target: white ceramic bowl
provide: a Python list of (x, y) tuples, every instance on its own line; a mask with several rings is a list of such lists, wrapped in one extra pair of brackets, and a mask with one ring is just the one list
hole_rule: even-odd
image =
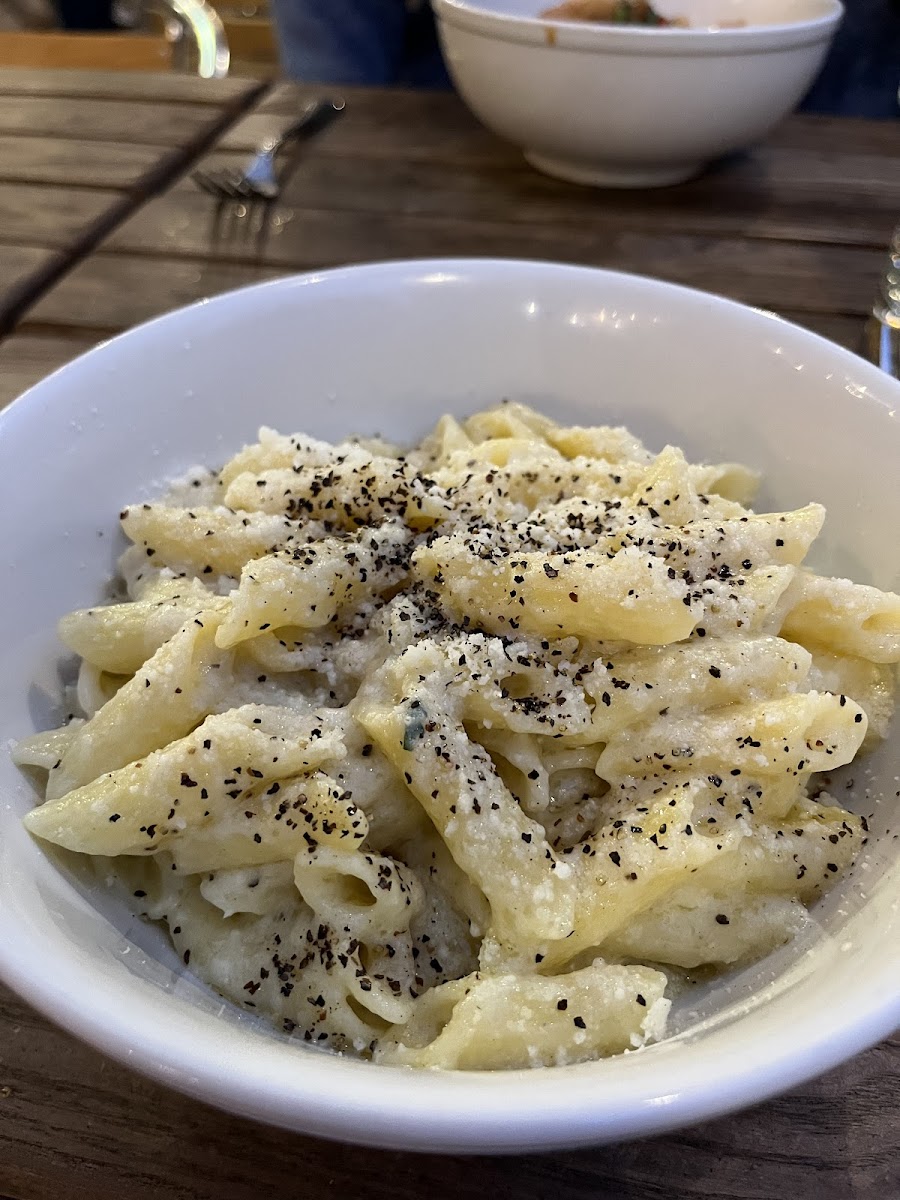
[[(799, 102), (817, 74), (844, 9), (838, 0), (658, 0), (656, 7), (664, 17), (686, 16), (695, 28), (648, 28), (541, 20), (538, 16), (552, 0), (433, 0), (446, 60), (459, 92), (485, 126), (522, 148), (528, 161), (544, 172), (580, 183), (624, 187), (662, 186), (687, 179), (714, 158), (756, 143)], [(709, 24), (734, 19), (747, 20), (744, 28), (710, 29)]]
[[(124, 503), (155, 494), (164, 479), (198, 462), (217, 463), (253, 437), (259, 422), (334, 439), (355, 430), (414, 440), (446, 409), (460, 414), (507, 396), (533, 403), (566, 421), (625, 422), (656, 448), (671, 440), (695, 457), (737, 457), (767, 472), (763, 504), (793, 506), (817, 498), (830, 508), (818, 565), (884, 586), (900, 584), (900, 490), (900, 385), (857, 358), (797, 328), (723, 300), (640, 278), (549, 264), (445, 261), (373, 266), (287, 279), (220, 297), (140, 327), (62, 369), (0, 415), (0, 476), (5, 513), (0, 548), (5, 577), (0, 643), (0, 716), (5, 739), (49, 725), (59, 696), (56, 618), (99, 597), (121, 545), (116, 516)], [(295, 1043), (220, 1000), (190, 975), (158, 931), (133, 919), (126, 898), (90, 890), (68, 861), (55, 860), (25, 834), (19, 819), (35, 801), (32, 786), (3, 755), (0, 763), (0, 974), (38, 1008), (99, 1048), (172, 1086), (238, 1113), (318, 1135), (377, 1145), (451, 1151), (535, 1150), (650, 1134), (751, 1103), (818, 1073), (883, 1037), (900, 1021), (900, 863), (887, 829), (896, 825), (900, 745), (894, 740), (858, 775), (857, 805), (875, 815), (862, 863), (817, 910), (823, 932), (675, 1006), (672, 1040), (617, 1059), (566, 1068), (489, 1074), (419, 1072), (347, 1060)]]

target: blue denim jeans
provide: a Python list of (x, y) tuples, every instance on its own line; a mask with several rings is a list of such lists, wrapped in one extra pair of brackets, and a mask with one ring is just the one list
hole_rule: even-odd
[[(900, 84), (900, 0), (844, 0), (846, 12), (822, 71), (803, 103), (802, 108), (809, 111), (867, 117), (899, 117), (898, 91)], [(898, 153), (900, 153), (900, 130), (898, 130)]]
[(290, 77), (307, 81), (350, 84), (397, 84), (420, 87), (450, 87), (449, 79), (440, 53), (432, 15), (427, 0), (272, 0), (283, 67)]

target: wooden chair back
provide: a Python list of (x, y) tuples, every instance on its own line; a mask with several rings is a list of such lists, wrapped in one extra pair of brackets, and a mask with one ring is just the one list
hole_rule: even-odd
[(49, 31), (1, 31), (0, 36), (0, 67), (47, 68), (139, 71), (165, 71), (172, 69), (172, 46), (162, 35), (136, 33), (80, 33)]

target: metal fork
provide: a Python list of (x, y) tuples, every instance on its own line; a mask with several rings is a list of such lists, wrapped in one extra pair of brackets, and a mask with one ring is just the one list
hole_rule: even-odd
[(290, 141), (310, 138), (328, 125), (343, 112), (345, 105), (343, 99), (311, 101), (297, 120), (279, 135), (266, 141), (244, 171), (225, 169), (207, 172), (199, 171), (192, 172), (192, 178), (198, 187), (218, 200), (275, 200), (279, 195), (280, 187), (275, 168), (275, 160), (282, 147)]

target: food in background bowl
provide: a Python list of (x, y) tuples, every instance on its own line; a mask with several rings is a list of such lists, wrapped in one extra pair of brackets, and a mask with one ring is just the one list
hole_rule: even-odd
[(645, 0), (564, 0), (564, 2), (541, 12), (541, 17), (548, 19), (570, 20), (611, 24), (630, 24), (667, 27), (676, 26), (686, 26), (687, 22), (682, 18), (668, 19), (662, 16)]
[[(690, 462), (721, 462), (735, 448), (764, 478), (759, 508), (787, 511), (813, 499), (828, 507), (828, 521), (813, 547), (812, 569), (897, 592), (900, 576), (898, 462), (900, 384), (854, 356), (800, 329), (717, 298), (638, 278), (551, 264), (445, 260), (373, 266), (286, 279), (212, 300), (143, 326), (76, 361), (0, 414), (0, 472), (17, 506), (0, 539), (15, 586), (5, 590), (0, 709), (5, 737), (17, 739), (59, 723), (67, 710), (54, 624), (66, 612), (99, 604), (121, 547), (114, 515), (128, 502), (148, 503), (200, 461), (224, 462), (254, 438), (259, 420), (336, 443), (351, 429), (413, 443), (445, 412), (461, 421), (479, 405), (506, 397), (538, 405), (563, 426), (626, 425), (647, 445), (681, 444)], [(583, 1145), (655, 1133), (755, 1102), (819, 1073), (892, 1032), (900, 1018), (900, 868), (893, 839), (900, 746), (887, 737), (864, 762), (833, 774), (828, 790), (870, 826), (854, 864), (814, 908), (796, 940), (751, 965), (672, 996), (667, 1040), (616, 1057), (540, 1071), (412, 1070), (319, 1051), (217, 995), (186, 965), (160, 929), (135, 919), (136, 897), (82, 869), (84, 858), (50, 849), (28, 835), (21, 820), (36, 804), (34, 781), (0, 755), (0, 970), (5, 981), (60, 1024), (164, 1083), (232, 1111), (308, 1133), (383, 1146), (476, 1153)]]

